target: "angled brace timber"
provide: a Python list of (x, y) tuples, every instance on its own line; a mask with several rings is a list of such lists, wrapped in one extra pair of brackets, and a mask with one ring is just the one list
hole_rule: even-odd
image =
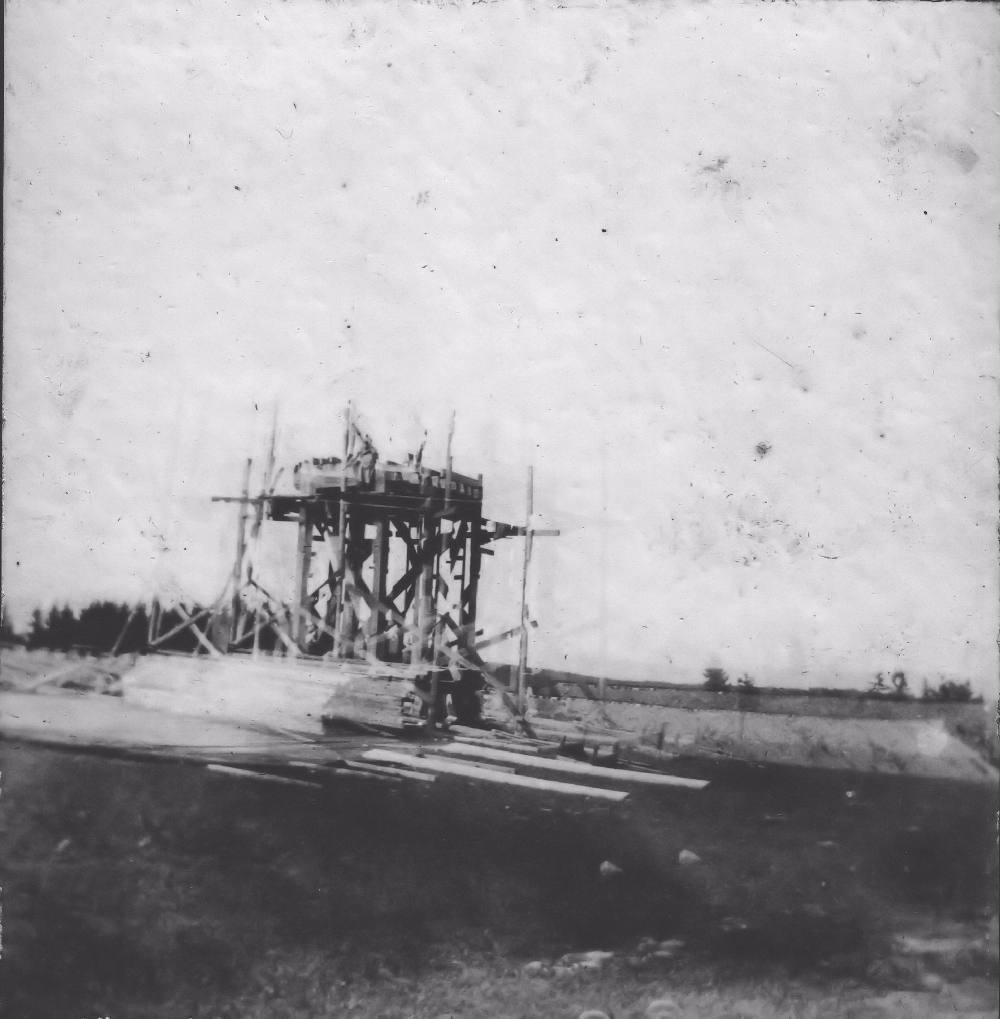
[(148, 645), (149, 649), (153, 650), (205, 617), (211, 613), (212, 609), (203, 609), (193, 616), (188, 616), (184, 613), (180, 613), (184, 616), (184, 621), (173, 628), (165, 634), (159, 637)]
[[(525, 731), (530, 737), (535, 738), (535, 734), (529, 722), (514, 700), (510, 696), (505, 685), (494, 672), (492, 668), (485, 663), (474, 649), (460, 644), (464, 653), (448, 647), (447, 652), (450, 656), (454, 656), (458, 663), (474, 671), (480, 672), (491, 686), (499, 693), (504, 704), (512, 714), (516, 722), (523, 727)], [(462, 637), (460, 629), (446, 612), (442, 618), (461, 641)]]
[(178, 605), (177, 610), (187, 622), (198, 641), (208, 652), (212, 656), (222, 658), (221, 652), (212, 644), (207, 639), (195, 623), (196, 617), (190, 616), (182, 606)]

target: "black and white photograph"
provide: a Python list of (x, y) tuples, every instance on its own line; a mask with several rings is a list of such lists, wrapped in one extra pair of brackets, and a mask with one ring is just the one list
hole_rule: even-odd
[(6, 0), (4, 35), (2, 632), (0, 636), (0, 1014), (16, 1019), (983, 1019), (1000, 1013), (1000, 13), (997, 3), (844, 0)]

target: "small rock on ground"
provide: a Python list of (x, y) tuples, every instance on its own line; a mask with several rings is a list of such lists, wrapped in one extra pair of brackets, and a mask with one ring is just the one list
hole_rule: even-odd
[(667, 998), (662, 998), (651, 1001), (645, 1010), (645, 1016), (649, 1019), (672, 1019), (679, 1013), (679, 1007), (673, 999)]

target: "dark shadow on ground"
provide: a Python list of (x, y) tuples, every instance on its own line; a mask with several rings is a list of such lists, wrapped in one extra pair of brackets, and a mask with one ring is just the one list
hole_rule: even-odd
[[(7, 1015), (187, 1015), (254, 990), (264, 960), (285, 951), (311, 957), (329, 981), (435, 972), (470, 954), (521, 962), (575, 950), (608, 949), (624, 958), (642, 937), (683, 939), (686, 960), (722, 974), (847, 973), (862, 977), (901, 924), (970, 916), (997, 906), (993, 792), (982, 788), (799, 770), (712, 766), (705, 792), (639, 791), (624, 805), (593, 807), (568, 798), (519, 793), (440, 778), (434, 785), (343, 779), (324, 790), (255, 784), (184, 765), (130, 763), (6, 744), (0, 744), (4, 921), (4, 980)], [(681, 867), (677, 855), (686, 848), (702, 862)], [(606, 859), (622, 870), (609, 880), (600, 874)], [(685, 770), (706, 772), (704, 761)]]

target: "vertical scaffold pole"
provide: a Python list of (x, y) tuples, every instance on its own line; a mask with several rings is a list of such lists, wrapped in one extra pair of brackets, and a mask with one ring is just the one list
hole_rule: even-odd
[(303, 503), (299, 511), (295, 588), (296, 605), (299, 611), (293, 612), (293, 640), (301, 652), (307, 652), (308, 633), (306, 619), (310, 609), (308, 585), (311, 561), (314, 522), (309, 504)]
[(352, 419), (352, 408), (349, 402), (345, 411), (345, 425), (343, 441), (337, 539), (339, 559), (339, 588), (336, 594), (338, 607), (334, 630), (337, 635), (334, 650), (335, 657), (345, 657), (345, 645), (351, 641), (350, 629), (352, 613), (347, 586), (346, 546), (347, 514), (346, 494), (347, 488), (347, 462), (350, 448)]
[[(388, 572), (389, 523), (387, 518), (381, 517), (374, 523), (375, 533), (372, 548), (372, 569), (373, 573), (371, 591), (377, 603), (384, 603), (386, 596), (386, 588)], [(367, 624), (368, 646), (374, 649), (375, 656), (381, 659), (385, 657), (384, 642), (379, 640), (379, 635), (385, 630), (385, 616), (379, 609), (373, 608)]]
[(246, 537), (248, 513), (248, 505), (252, 459), (248, 458), (245, 464), (242, 491), (242, 501), (239, 505), (239, 513), (237, 527), (236, 557), (234, 564), (232, 582), (233, 587), (230, 638), (233, 642), (238, 639), (241, 633), (242, 609), (242, 590), (244, 563), (246, 552)]
[(521, 623), (519, 657), (516, 685), (516, 699), (519, 709), (523, 712), (526, 705), (526, 680), (529, 614), (527, 600), (527, 587), (529, 568), (531, 558), (533, 534), (532, 527), (533, 501), (533, 468), (529, 466), (527, 474), (527, 492), (526, 529), (521, 590)]

